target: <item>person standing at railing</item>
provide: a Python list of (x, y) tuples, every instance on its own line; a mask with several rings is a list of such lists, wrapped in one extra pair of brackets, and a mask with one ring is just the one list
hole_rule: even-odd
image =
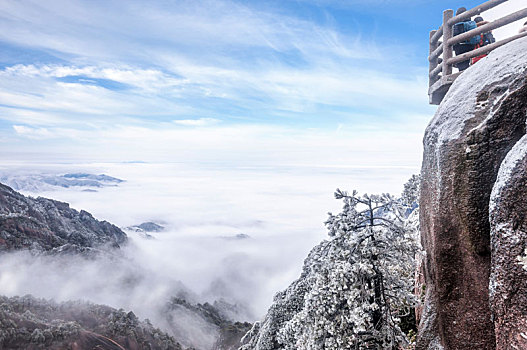
[[(479, 41), (479, 36), (475, 36), (475, 37), (463, 42), (454, 45), (453, 49), (456, 55), (460, 55), (468, 52), (474, 50), (475, 46)], [(453, 25), (453, 37), (469, 31), (477, 28), (476, 23), (469, 18), (465, 20), (457, 23)], [(470, 58), (465, 61), (460, 62), (455, 65), (460, 71), (467, 69), (470, 65)], [(456, 12), (456, 16), (466, 12), (466, 8), (461, 6)]]
[[(491, 44), (495, 42), (495, 39), (492, 33), (493, 32), (488, 32), (480, 34), (480, 41), (479, 43), (475, 45), (475, 49)], [(478, 28), (479, 27), (488, 24), (489, 22), (484, 20), (480, 15), (473, 20), (476, 22)], [(471, 64), (475, 64), (477, 62), (481, 59), (487, 56), (487, 54), (483, 54), (478, 56), (471, 59)]]

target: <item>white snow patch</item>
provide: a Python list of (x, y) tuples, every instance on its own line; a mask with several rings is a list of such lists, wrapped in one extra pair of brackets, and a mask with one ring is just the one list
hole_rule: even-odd
[[(471, 133), (476, 130), (480, 129), (485, 126), (487, 122), (493, 118), (495, 114), (499, 109), (499, 106), (504, 99), (504, 97), (508, 96), (511, 92), (509, 87), (508, 87), (504, 93), (503, 92), (500, 98), (494, 100), (493, 103), (491, 112), (489, 112), (485, 119), (481, 121), (478, 125), (470, 130), (469, 133)], [(498, 106), (498, 108), (495, 107)]]
[(444, 350), (444, 348), (441, 344), (439, 339), (437, 338), (431, 342), (429, 346), (429, 350)]
[(523, 255), (518, 256), (517, 259), (520, 265), (526, 270), (527, 270), (527, 248), (525, 248)]

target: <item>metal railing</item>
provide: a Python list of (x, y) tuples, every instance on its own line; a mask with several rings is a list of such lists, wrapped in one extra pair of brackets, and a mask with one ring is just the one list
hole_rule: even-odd
[(468, 40), (474, 36), (489, 32), (495, 29), (527, 17), (527, 7), (501, 18), (454, 37), (453, 34), (453, 27), (455, 24), (478, 15), (503, 3), (509, 0), (490, 0), (480, 5), (457, 16), (454, 16), (454, 11), (449, 9), (443, 12), (443, 24), (439, 29), (430, 32), (429, 75), (429, 92), (430, 104), (439, 105), (453, 82), (462, 72), (453, 73), (453, 68), (455, 64), (462, 62), (481, 55), (486, 54), (497, 48), (514, 40), (527, 36), (527, 31), (454, 57), (453, 54), (453, 46)]

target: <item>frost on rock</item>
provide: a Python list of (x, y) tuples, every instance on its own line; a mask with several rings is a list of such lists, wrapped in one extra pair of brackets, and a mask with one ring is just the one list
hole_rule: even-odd
[(517, 256), (517, 259), (520, 265), (526, 270), (527, 270), (527, 248), (526, 248), (523, 253), (519, 256)]
[[(527, 70), (524, 63), (523, 74), (518, 74), (513, 83), (503, 89), (508, 95), (507, 100), (503, 102), (500, 110), (501, 118), (493, 117), (489, 124), (500, 125), (503, 130), (506, 125), (517, 124), (519, 136), (504, 147), (490, 146), (494, 149), (498, 148), (504, 155), (501, 161), (494, 181), (488, 202), (489, 211), (491, 260), (489, 285), (488, 285), (490, 306), (495, 334), (496, 341), (493, 347), (499, 350), (516, 348), (521, 349), (527, 348), (527, 340), (520, 335), (527, 329), (527, 271), (526, 266), (527, 230), (525, 229), (527, 222), (525, 215), (527, 211), (527, 137), (525, 133), (525, 120), (527, 116), (527, 83), (525, 79)], [(507, 130), (494, 139), (498, 140), (505, 138), (512, 133)], [(523, 57), (525, 62), (524, 50)]]
[(522, 336), (527, 330), (527, 234), (525, 213), (527, 209), (527, 191), (526, 187), (527, 175), (527, 136), (523, 136), (511, 149), (501, 164), (496, 181), (493, 187), (489, 206), (490, 210), (489, 215), (491, 230), (492, 264), (489, 285), (490, 303), (496, 331), (497, 350), (513, 348), (523, 349), (527, 348), (527, 337)]
[[(492, 190), (489, 207), (489, 220), (491, 224), (491, 243), (494, 257), (493, 262), (489, 285), (489, 291), (491, 300), (495, 299), (497, 292), (504, 288), (501, 274), (502, 274), (509, 262), (503, 257), (503, 253), (507, 253), (515, 248), (527, 245), (527, 234), (520, 229), (510, 218), (513, 214), (510, 209), (508, 201), (511, 199), (507, 194), (515, 184), (518, 178), (523, 176), (522, 167), (522, 163), (527, 156), (527, 134), (521, 138), (507, 154), (500, 166), (497, 178)], [(526, 268), (527, 257), (526, 256), (527, 246), (524, 248), (520, 248), (519, 254), (516, 254), (516, 262)]]
[(498, 173), (497, 178), (492, 190), (489, 209), (491, 222), (494, 220), (495, 210), (500, 201), (502, 191), (507, 184), (511, 179), (514, 170), (516, 166), (523, 158), (527, 153), (527, 134), (520, 139), (508, 153), (506, 157), (501, 164)]
[[(527, 38), (515, 40), (514, 45), (505, 45), (493, 51), (486, 57), (479, 62), (463, 72), (463, 76), (455, 81), (449, 90), (428, 127), (426, 133), (429, 137), (424, 141), (429, 143), (431, 138), (435, 139), (441, 144), (459, 138), (467, 121), (473, 117), (477, 109), (481, 107), (481, 103), (489, 103), (481, 95), (482, 91), (487, 90), (489, 86), (498, 84), (492, 91), (499, 90), (499, 95), (506, 96), (510, 91), (506, 81), (512, 79), (526, 69), (526, 59), (520, 52), (527, 52)], [(493, 111), (499, 109), (499, 105), (503, 99), (498, 97), (491, 102)], [(500, 72), (500, 79), (504, 82), (500, 87), (495, 75), (488, 72)], [(475, 80), (478, 84), (472, 84)]]
[(396, 199), (387, 194), (358, 196), (356, 192), (350, 194), (339, 190), (335, 193), (336, 199), (342, 199), (344, 203), (343, 211), (336, 215), (330, 214), (326, 224), (330, 238), (316, 246), (306, 258), (301, 276), (284, 291), (277, 294), (264, 320), (256, 324), (244, 339), (245, 344), (240, 350), (303, 349), (309, 350), (366, 349), (397, 349), (408, 343), (403, 324), (412, 313), (416, 300), (413, 291), (418, 221), (415, 208), (419, 190), (419, 178), (415, 177), (405, 188), (402, 199)]

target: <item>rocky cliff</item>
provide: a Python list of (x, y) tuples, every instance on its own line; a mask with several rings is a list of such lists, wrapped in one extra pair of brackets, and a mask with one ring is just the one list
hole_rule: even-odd
[(19, 249), (25, 249), (65, 251), (72, 251), (87, 250), (105, 245), (117, 247), (127, 241), (126, 234), (117, 227), (105, 221), (98, 221), (89, 213), (83, 210), (79, 212), (69, 207), (69, 204), (49, 199), (26, 197), (7, 186), (0, 184), (0, 251), (5, 251)]
[(525, 192), (527, 153), (525, 143), (527, 106), (527, 39), (521, 39), (498, 49), (463, 73), (452, 86), (427, 129), (424, 140), (424, 154), (422, 170), (421, 207), (421, 240), (426, 253), (424, 264), (426, 296), (417, 349), (527, 349), (527, 273), (525, 269), (526, 219), (527, 198)]

